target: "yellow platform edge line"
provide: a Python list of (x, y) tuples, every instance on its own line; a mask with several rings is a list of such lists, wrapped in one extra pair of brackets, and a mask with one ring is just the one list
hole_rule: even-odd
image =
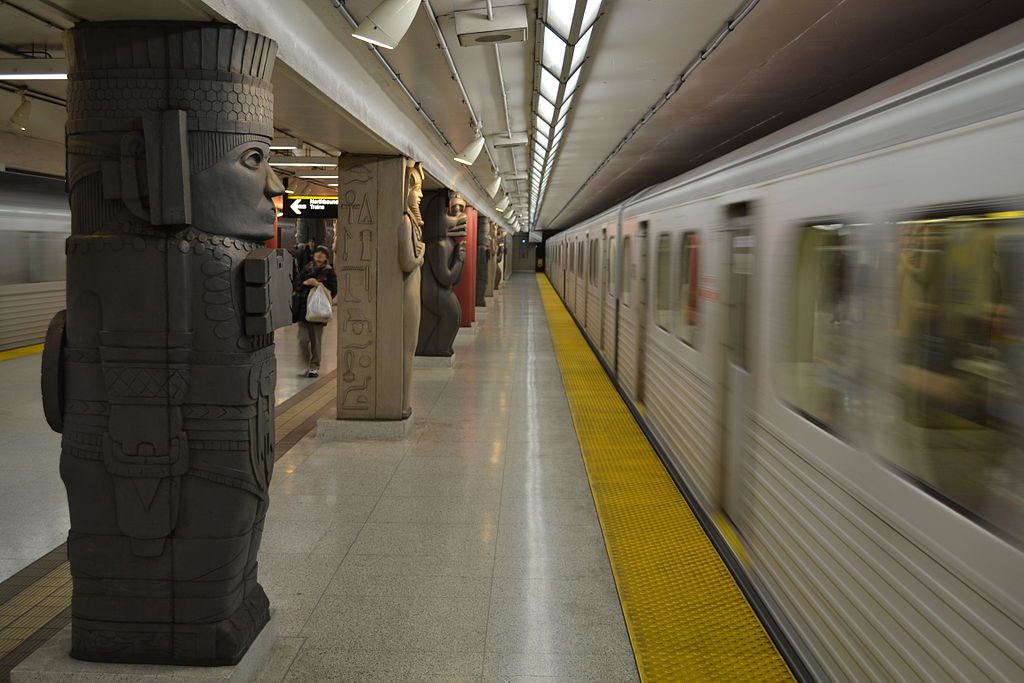
[(22, 357), (41, 353), (44, 347), (44, 344), (37, 344), (33, 345), (0, 351), (0, 362), (11, 360)]
[[(71, 604), (70, 594), (67, 595), (66, 604), (61, 606), (43, 605), (47, 598), (59, 593), (71, 582), (69, 563), (65, 561), (45, 575), (28, 586), (4, 604), (6, 614), (0, 622), (0, 659), (11, 652), (40, 628)], [(19, 626), (15, 625), (21, 620), (33, 620), (38, 624)]]
[(546, 277), (538, 273), (537, 281), (581, 450), (640, 678), (646, 682), (677, 681), (795, 681), (794, 677), (701, 526)]

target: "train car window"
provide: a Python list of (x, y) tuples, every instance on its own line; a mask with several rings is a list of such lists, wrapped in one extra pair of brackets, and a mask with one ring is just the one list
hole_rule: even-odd
[(576, 270), (577, 276), (583, 278), (585, 270), (584, 265), (584, 252), (585, 244), (582, 240), (577, 243), (577, 257)]
[(608, 262), (608, 270), (609, 292), (615, 297), (616, 291), (616, 238), (612, 237), (608, 241)]
[(793, 307), (792, 332), (789, 345), (785, 397), (788, 402), (813, 421), (840, 436), (849, 436), (862, 393), (857, 363), (859, 356), (856, 345), (862, 309), (853, 298), (853, 280), (857, 256), (850, 238), (851, 226), (843, 222), (822, 222), (803, 226), (799, 232), (794, 279), (790, 298)]
[(600, 257), (600, 249), (599, 240), (595, 239), (591, 241), (590, 279), (592, 284), (597, 285), (598, 283), (598, 279), (599, 267), (601, 262)]
[(675, 322), (675, 335), (684, 342), (696, 348), (698, 344), (698, 338), (700, 319), (699, 301), (699, 283), (700, 271), (699, 264), (700, 244), (698, 232), (688, 231), (683, 234), (680, 258), (677, 307)]
[(671, 265), (671, 235), (662, 233), (658, 238), (656, 261), (656, 296), (655, 319), (657, 326), (668, 331), (671, 325), (672, 314), (671, 287), (672, 270)]
[(631, 305), (632, 264), (631, 251), (631, 237), (626, 235), (623, 239), (622, 250), (623, 267), (622, 298), (622, 302), (626, 307)]
[(890, 379), (883, 386), (892, 388), (894, 430), (885, 450), (895, 465), (925, 485), (928, 489), (1024, 543), (1024, 335), (1024, 211), (989, 214), (963, 215), (899, 223), (898, 257), (892, 264), (896, 271), (895, 314), (889, 334), (899, 352), (892, 359)]

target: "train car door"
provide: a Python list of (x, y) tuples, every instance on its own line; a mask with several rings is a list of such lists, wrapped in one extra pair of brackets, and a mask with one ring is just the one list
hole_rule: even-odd
[(589, 235), (589, 231), (584, 233), (581, 243), (581, 247), (583, 256), (583, 262), (581, 270), (579, 274), (582, 285), (582, 301), (581, 305), (578, 297), (577, 302), (580, 307), (580, 320), (584, 331), (587, 331), (587, 305), (589, 282), (589, 259), (592, 258)]
[(749, 366), (750, 356), (748, 333), (750, 310), (749, 304), (754, 262), (754, 237), (750, 204), (742, 203), (727, 207), (725, 284), (724, 291), (724, 364), (722, 414), (720, 423), (723, 427), (721, 461), (720, 498), (722, 510), (738, 527), (743, 517), (746, 466), (745, 457), (748, 434), (748, 411), (752, 404), (753, 384)]
[(605, 347), (605, 343), (606, 301), (608, 289), (608, 270), (607, 266), (608, 240), (607, 228), (603, 228), (601, 232), (598, 270), (599, 314), (599, 326), (598, 347), (603, 351)]
[(649, 269), (648, 258), (648, 247), (649, 225), (648, 221), (639, 221), (636, 244), (637, 254), (637, 280), (636, 284), (637, 308), (636, 312), (637, 328), (636, 383), (636, 394), (637, 402), (642, 410), (645, 397), (645, 372), (644, 367), (645, 361), (646, 335), (649, 297), (648, 288), (648, 273)]
[(560, 246), (560, 264), (561, 284), (560, 293), (565, 300), (566, 295), (567, 267), (567, 260), (568, 246), (567, 241), (563, 240)]

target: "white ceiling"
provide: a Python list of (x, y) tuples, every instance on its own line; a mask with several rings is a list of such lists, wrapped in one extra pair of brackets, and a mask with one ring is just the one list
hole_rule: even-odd
[(538, 220), (544, 229), (561, 229), (602, 211), (643, 188), (678, 175), (1007, 24), (1024, 17), (1024, 1), (1009, 0), (762, 0), (734, 27), (663, 106), (659, 108), (609, 160), (608, 155), (627, 136), (744, 3), (737, 0), (615, 0), (607, 4), (580, 96)]
[[(671, 177), (1024, 15), (1022, 0), (762, 0), (708, 57), (666, 104), (636, 128), (681, 73), (747, 0), (605, 0), (540, 214), (539, 228), (563, 228), (652, 183)], [(30, 18), (7, 3), (0, 3), (0, 46), (45, 48), (57, 56), (62, 52), (60, 30), (80, 19), (214, 19), (227, 17), (279, 40), (283, 57), (275, 71), (275, 126), (326, 151), (392, 154), (419, 148), (444, 181), (474, 194), (477, 204), (486, 203), (482, 188), (493, 180), (491, 158), (504, 175), (528, 170), (530, 148), (494, 149), (491, 135), (532, 130), (537, 22), (550, 0), (493, 0), (494, 7), (525, 4), (530, 21), (528, 41), (498, 46), (508, 105), (507, 123), (494, 47), (460, 47), (454, 28), (454, 11), (485, 11), (485, 0), (429, 0), (473, 109), (483, 125), (489, 149), (468, 170), (450, 163), (453, 149), (460, 149), (475, 136), (470, 114), (445, 58), (425, 7), (421, 7), (406, 37), (394, 51), (380, 50), (430, 121), (426, 120), (365, 44), (351, 38), (352, 28), (330, 0), (18, 0), (17, 4), (40, 17)], [(54, 142), (63, 142), (63, 107), (36, 101), (29, 135)], [(358, 22), (380, 0), (347, 0), (342, 4)], [(64, 98), (63, 83), (33, 82), (33, 91)], [(0, 120), (18, 105), (18, 96), (0, 89)], [(525, 196), (530, 182), (505, 180), (505, 191)], [(345, 92), (351, 81), (367, 93)], [(634, 128), (636, 134), (611, 155)], [(409, 136), (420, 137), (422, 145), (411, 145)]]

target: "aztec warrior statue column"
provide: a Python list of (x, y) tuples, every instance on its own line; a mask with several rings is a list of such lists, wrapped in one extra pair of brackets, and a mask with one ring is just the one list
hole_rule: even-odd
[(62, 433), (61, 474), (67, 489), (71, 519), (68, 548), (73, 580), (72, 657), (94, 661), (220, 665), (237, 663), (269, 619), (268, 599), (257, 579), (257, 560), (274, 458), (275, 328), (289, 323), (290, 263), (283, 251), (261, 248), (273, 234), (274, 200), (284, 189), (267, 164), (273, 128), (271, 74), (277, 47), (271, 40), (230, 25), (168, 22), (81, 23), (67, 35), (69, 82), (67, 146), (72, 233), (67, 245), (67, 310), (52, 322), (44, 354), (43, 403), (50, 426)]

